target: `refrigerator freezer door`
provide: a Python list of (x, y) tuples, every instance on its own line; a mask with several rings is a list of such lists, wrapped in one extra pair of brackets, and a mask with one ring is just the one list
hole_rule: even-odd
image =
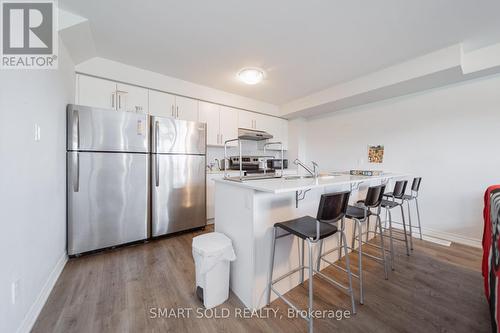
[(74, 105), (68, 105), (67, 110), (67, 149), (71, 151), (90, 151), (135, 152), (149, 152), (149, 132), (148, 115), (130, 112), (125, 112)]
[(151, 178), (152, 182), (151, 186), (152, 190), (152, 236), (158, 236), (179, 231), (200, 227), (206, 225), (206, 201), (205, 178), (205, 156), (195, 155), (173, 155), (151, 154), (152, 174)]
[(152, 153), (159, 153), (195, 154), (205, 155), (206, 151), (206, 124), (204, 123), (195, 122), (173, 119), (174, 118), (153, 117), (151, 118), (152, 128)]
[(149, 154), (125, 153), (67, 152), (68, 169), (67, 177), (68, 227), (68, 254), (72, 255), (144, 239), (148, 238), (148, 176)]

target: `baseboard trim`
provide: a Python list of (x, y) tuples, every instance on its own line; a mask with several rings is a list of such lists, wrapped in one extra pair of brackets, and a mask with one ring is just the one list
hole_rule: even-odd
[(50, 294), (62, 271), (68, 259), (66, 253), (64, 252), (59, 259), (44, 285), (38, 296), (26, 315), (17, 332), (20, 333), (26, 333), (30, 332), (38, 317)]
[[(423, 239), (432, 242), (442, 245), (446, 246), (450, 246), (444, 243), (447, 242), (452, 242), (477, 248), (482, 248), (482, 241), (478, 239), (471, 238), (432, 229), (422, 228)], [(414, 238), (417, 237), (418, 239), (418, 229), (415, 228), (413, 231)], [(392, 228), (403, 231), (402, 226), (398, 225)], [(446, 242), (440, 242), (444, 240)]]
[(428, 236), (445, 240), (477, 248), (482, 248), (482, 240), (463, 236), (436, 230), (428, 229), (423, 228), (422, 233)]

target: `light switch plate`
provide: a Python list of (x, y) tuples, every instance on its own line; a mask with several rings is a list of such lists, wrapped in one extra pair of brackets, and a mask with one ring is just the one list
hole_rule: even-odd
[(12, 282), (11, 287), (11, 300), (13, 305), (16, 304), (19, 294), (19, 288), (20, 280), (16, 280)]
[(34, 127), (34, 138), (35, 142), (39, 142), (41, 139), (41, 129), (39, 125), (37, 124), (35, 124)]

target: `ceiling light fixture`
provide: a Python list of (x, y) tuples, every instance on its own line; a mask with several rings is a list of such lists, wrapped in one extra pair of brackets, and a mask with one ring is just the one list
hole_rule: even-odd
[(247, 84), (252, 85), (256, 84), (262, 81), (264, 77), (264, 71), (260, 69), (256, 68), (244, 68), (238, 72), (238, 78), (243, 82)]

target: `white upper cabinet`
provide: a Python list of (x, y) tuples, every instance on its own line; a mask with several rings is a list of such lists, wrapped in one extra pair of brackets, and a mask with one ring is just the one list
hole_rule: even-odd
[[(200, 101), (199, 104), (199, 121), (207, 123), (207, 145), (214, 146), (224, 146), (225, 139), (226, 140), (237, 138), (238, 132), (238, 110), (229, 107), (221, 106), (216, 104)], [(233, 142), (228, 145), (231, 146), (236, 146), (237, 142)]]
[[(238, 136), (238, 110), (230, 107), (224, 106), (220, 106), (220, 130), (221, 144), (223, 145), (226, 140), (236, 139)], [(227, 144), (230, 146), (237, 146), (237, 141)]]
[(207, 145), (216, 146), (221, 144), (220, 141), (220, 106), (216, 104), (200, 101), (199, 104), (199, 121), (207, 124)]
[(288, 120), (284, 119), (279, 119), (281, 124), (281, 138), (280, 138), (283, 143), (284, 150), (288, 150)]
[(149, 109), (151, 114), (157, 116), (170, 117), (183, 120), (194, 121), (198, 121), (198, 101), (194, 99), (177, 96), (162, 92), (151, 90), (149, 90)]
[(175, 96), (175, 101), (176, 105), (175, 112), (175, 118), (184, 120), (193, 121), (198, 121), (198, 100), (193, 99), (179, 96)]
[(117, 86), (116, 99), (117, 97), (116, 105), (117, 105), (116, 109), (122, 111), (136, 112), (143, 113), (148, 113), (148, 89), (130, 85), (118, 83)]
[(76, 104), (109, 109), (116, 109), (116, 93), (117, 87), (116, 82), (83, 75), (76, 75), (77, 85), (77, 91), (75, 95), (75, 99)]
[(77, 75), (77, 84), (76, 103), (82, 105), (126, 111), (131, 111), (135, 112), (148, 113), (148, 89), (138, 87), (98, 78), (82, 75)]
[(149, 90), (149, 111), (151, 115), (163, 117), (174, 117), (175, 107), (175, 96), (167, 93), (151, 90)]
[[(238, 127), (258, 130), (265, 131), (273, 135), (273, 138), (269, 141), (276, 142), (282, 142), (284, 150), (288, 150), (288, 121), (284, 119), (252, 112), (240, 110), (238, 113)], [(270, 150), (279, 150), (281, 149), (279, 145), (273, 145), (268, 148)]]
[(251, 112), (242, 110), (238, 110), (238, 128), (256, 129), (256, 115), (258, 114)]
[[(284, 119), (273, 117), (268, 117), (272, 119), (267, 120), (269, 127), (265, 130), (273, 135), (273, 139), (269, 140), (272, 142), (281, 142), (283, 145), (283, 149), (286, 150), (288, 149), (288, 121)], [(267, 148), (270, 150), (281, 150), (281, 145), (272, 145)]]
[[(181, 96), (177, 96), (167, 93), (89, 76), (76, 74), (76, 86), (75, 103), (88, 106), (134, 112), (148, 113), (155, 116), (170, 117), (183, 120), (207, 122), (207, 145), (214, 146), (224, 146), (224, 142), (238, 137), (238, 128), (243, 128), (261, 130), (268, 132), (274, 136), (273, 141), (282, 141), (286, 150), (288, 143), (288, 124), (287, 120), (279, 118), (219, 105)], [(237, 142), (232, 142), (228, 146), (237, 146)], [(278, 146), (272, 146), (268, 149), (278, 149)]]

